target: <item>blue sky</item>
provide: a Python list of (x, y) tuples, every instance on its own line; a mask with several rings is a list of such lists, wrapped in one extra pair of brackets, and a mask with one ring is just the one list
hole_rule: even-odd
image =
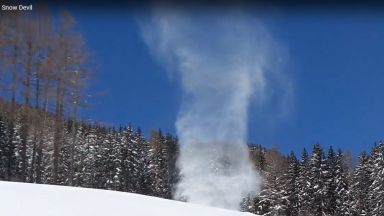
[[(264, 127), (268, 124), (257, 117), (256, 109), (250, 107), (249, 130), (248, 142), (261, 144), (267, 147), (275, 146), (287, 154), (291, 149), (299, 153), (303, 147), (310, 149), (314, 143), (318, 142), (325, 146), (332, 146), (357, 153), (370, 148), (373, 142), (383, 138), (384, 102), (383, 97), (384, 69), (384, 16), (372, 11), (307, 9), (307, 10), (277, 8), (273, 13), (261, 15), (259, 19), (287, 53), (287, 63), (282, 70), (294, 81), (294, 99), (292, 109), (288, 117), (271, 127)], [(140, 126), (146, 133), (152, 128), (161, 128), (165, 132), (175, 133), (174, 123), (179, 109), (181, 96), (180, 87), (177, 81), (169, 78), (163, 68), (151, 55), (141, 36), (134, 11), (118, 11), (86, 10), (78, 8), (70, 10), (77, 20), (77, 27), (83, 34), (87, 47), (93, 54), (92, 58), (97, 67), (96, 76), (91, 87), (92, 96), (89, 108), (82, 111), (83, 119), (114, 125), (131, 123), (135, 126)]]

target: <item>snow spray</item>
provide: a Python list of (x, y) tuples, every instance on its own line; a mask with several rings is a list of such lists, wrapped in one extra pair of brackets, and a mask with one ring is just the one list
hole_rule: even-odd
[(180, 156), (178, 162), (182, 178), (177, 187), (175, 198), (189, 202), (231, 209), (238, 209), (242, 198), (248, 195), (257, 193), (260, 187), (260, 177), (249, 160), (249, 153), (246, 141), (247, 137), (247, 129), (248, 109), (252, 99), (256, 99), (257, 104), (262, 104), (267, 95), (268, 80), (275, 75), (271, 67), (278, 58), (274, 54), (276, 50), (274, 42), (269, 34), (255, 18), (240, 11), (229, 11), (176, 10), (157, 8), (149, 16), (139, 21), (143, 37), (153, 55), (164, 65), (166, 69), (180, 81), (183, 94), (181, 107), (176, 122), (176, 129), (180, 144)]

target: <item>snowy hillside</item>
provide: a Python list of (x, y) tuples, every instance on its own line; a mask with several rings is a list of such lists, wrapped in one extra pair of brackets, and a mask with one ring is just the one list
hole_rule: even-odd
[(0, 182), (0, 214), (3, 216), (41, 216), (116, 216), (179, 216), (238, 216), (253, 215), (248, 213), (243, 213), (221, 209), (156, 198), (152, 197), (134, 194), (101, 190), (78, 188), (61, 186), (41, 185), (24, 183)]

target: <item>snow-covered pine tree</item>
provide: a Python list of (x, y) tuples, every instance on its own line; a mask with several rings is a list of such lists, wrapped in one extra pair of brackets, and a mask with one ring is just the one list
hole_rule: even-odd
[(152, 184), (150, 180), (150, 172), (148, 167), (150, 162), (149, 155), (149, 148), (150, 150), (149, 144), (144, 138), (139, 127), (136, 132), (131, 132), (129, 139), (130, 148), (129, 153), (129, 166), (132, 171), (131, 175), (132, 181), (131, 185), (133, 186), (133, 191), (144, 194), (150, 194), (152, 193), (150, 185)]
[(120, 162), (119, 154), (120, 150), (118, 145), (117, 144), (116, 129), (112, 128), (107, 131), (104, 141), (103, 139), (103, 149), (102, 154), (104, 170), (103, 171), (106, 180), (104, 185), (103, 188), (110, 190), (117, 190), (118, 186), (118, 183), (114, 181), (117, 180), (117, 175), (120, 168), (120, 165), (119, 160)]
[(276, 176), (266, 171), (263, 175), (263, 182), (261, 191), (255, 199), (255, 204), (254, 213), (258, 215), (277, 215), (277, 210), (280, 209), (279, 201), (281, 197), (280, 196), (279, 190), (277, 187), (278, 185), (277, 180), (278, 180)]
[(117, 190), (122, 191), (128, 191), (127, 186), (127, 181), (125, 177), (125, 176), (129, 174), (129, 173), (125, 165), (126, 162), (128, 157), (128, 148), (127, 141), (131, 131), (130, 127), (127, 128), (125, 127), (120, 126), (119, 129), (117, 136), (117, 140), (119, 147), (119, 159), (120, 163), (119, 167), (120, 169), (118, 173), (117, 174), (118, 180), (115, 181), (119, 183), (119, 185)]
[(310, 195), (311, 183), (309, 180), (310, 171), (309, 156), (306, 149), (304, 148), (302, 152), (301, 157), (299, 164), (299, 172), (300, 174), (298, 179), (299, 193), (298, 200), (299, 198), (299, 213), (298, 215), (302, 216), (306, 216), (310, 214), (311, 210)]
[(170, 190), (168, 162), (169, 161), (167, 145), (165, 138), (162, 134), (160, 129), (157, 131), (153, 130), (151, 133), (149, 142), (151, 147), (151, 151), (150, 160), (152, 161), (153, 169), (151, 169), (152, 175), (152, 181), (153, 185), (152, 186), (154, 193), (154, 195), (159, 197), (166, 198), (170, 198), (170, 194), (171, 188)]
[(351, 215), (350, 208), (350, 197), (349, 186), (348, 182), (346, 165), (344, 163), (344, 156), (341, 150), (339, 148), (335, 158), (335, 182), (336, 186), (335, 191), (336, 198), (335, 202), (335, 206), (334, 215), (343, 216), (347, 216)]
[(369, 159), (369, 163), (370, 175), (371, 183), (368, 188), (368, 194), (369, 210), (368, 208), (369, 215), (375, 216), (379, 216), (384, 215), (384, 164), (383, 149), (384, 145), (381, 141), (379, 144), (375, 144), (372, 151), (371, 156)]
[(141, 140), (142, 140), (141, 133), (133, 133), (131, 126), (127, 128), (123, 128), (119, 134), (120, 150), (121, 171), (119, 175), (121, 186), (123, 191), (131, 192), (136, 193), (142, 193), (140, 186), (141, 175), (143, 175), (144, 171), (143, 166), (144, 156), (142, 151)]
[(260, 171), (265, 171), (266, 167), (266, 155), (265, 157), (266, 151), (267, 150), (260, 145), (252, 145), (249, 147), (250, 157), (254, 164), (256, 169)]
[(83, 158), (82, 182), (84, 182), (83, 187), (89, 187), (91, 188), (96, 186), (96, 181), (95, 177), (96, 173), (96, 164), (95, 164), (98, 152), (97, 151), (97, 141), (98, 139), (97, 134), (96, 127), (91, 125), (88, 125), (88, 126), (85, 133), (85, 139), (84, 148), (86, 152), (84, 159)]
[(113, 175), (111, 181), (112, 179), (113, 185), (113, 190), (119, 190), (119, 189), (121, 186), (120, 178), (121, 174), (122, 167), (121, 166), (122, 162), (121, 161), (121, 146), (119, 142), (119, 133), (114, 129), (113, 128), (112, 141), (112, 148), (113, 148), (111, 153), (112, 155), (112, 159), (111, 161), (113, 165)]
[(54, 124), (52, 120), (45, 120), (45, 121), (41, 129), (41, 131), (40, 140), (38, 141), (37, 160), (36, 177), (36, 181), (37, 183), (41, 183), (48, 184), (53, 183), (53, 153), (54, 131)]
[(278, 150), (274, 148), (271, 149), (266, 152), (266, 171), (262, 173), (263, 177), (263, 181), (262, 189), (260, 193), (255, 200), (258, 203), (255, 203), (255, 213), (261, 215), (276, 216), (283, 215), (286, 211), (286, 200), (284, 196), (286, 193), (285, 188), (283, 171), (287, 170), (287, 163), (286, 158), (282, 156)]
[(73, 186), (80, 186), (84, 184), (83, 174), (84, 168), (84, 158), (86, 158), (88, 153), (85, 148), (86, 147), (85, 138), (85, 131), (87, 127), (86, 127), (85, 123), (81, 122), (77, 125), (79, 125), (76, 130), (76, 141), (73, 154), (74, 154), (73, 159)]
[(58, 164), (57, 175), (56, 184), (63, 185), (68, 185), (69, 181), (70, 169), (71, 148), (73, 136), (71, 133), (72, 122), (69, 120), (70, 121), (66, 121), (65, 127), (61, 128), (64, 130), (62, 134), (63, 134), (61, 145), (59, 149), (58, 160)]
[(353, 176), (351, 187), (350, 192), (351, 190), (351, 198), (350, 211), (354, 216), (361, 215), (366, 215), (369, 211), (368, 193), (371, 182), (369, 166), (369, 158), (364, 151), (359, 157), (359, 161), (354, 171)]
[[(260, 172), (262, 176), (265, 176), (266, 168), (267, 167), (266, 162), (266, 149), (264, 148), (260, 145), (250, 145), (249, 150), (250, 154), (250, 158), (254, 165), (256, 169)], [(260, 192), (257, 196), (253, 197), (249, 196), (246, 196), (240, 206), (242, 210), (256, 214), (256, 212), (260, 212), (267, 208), (262, 204), (261, 199), (263, 198), (259, 196), (263, 194), (261, 190)], [(265, 184), (265, 179), (263, 179), (263, 184)]]
[(309, 196), (311, 211), (314, 216), (321, 216), (327, 214), (326, 209), (326, 180), (326, 176), (328, 175), (326, 167), (326, 162), (323, 150), (319, 144), (315, 144), (313, 148), (312, 155), (310, 162), (310, 170), (309, 179), (310, 185)]
[(25, 154), (25, 150), (23, 146), (24, 141), (22, 140), (27, 138), (23, 137), (22, 129), (23, 125), (21, 115), (17, 115), (14, 121), (14, 127), (12, 131), (13, 132), (11, 140), (14, 147), (15, 160), (16, 164), (15, 169), (15, 175), (12, 180), (19, 181), (23, 181), (25, 176), (24, 168), (26, 161), (24, 160)]
[(336, 172), (335, 174), (336, 162), (335, 153), (331, 145), (328, 150), (328, 152), (326, 160), (326, 165), (325, 170), (326, 168), (325, 179), (325, 212), (329, 215), (334, 215), (335, 210), (336, 206), (336, 196), (335, 192), (336, 186), (336, 178), (335, 180)]
[(29, 181), (28, 169), (29, 171), (31, 166), (32, 153), (33, 143), (32, 145), (33, 140), (30, 131), (30, 120), (31, 116), (28, 115), (29, 110), (27, 107), (23, 107), (21, 112), (24, 112), (21, 116), (22, 125), (21, 130), (22, 143), (21, 156), (22, 162), (21, 171), (22, 181), (26, 182)]
[(175, 161), (171, 161), (170, 149), (174, 143), (173, 138), (170, 134), (166, 134), (165, 136), (162, 136), (162, 142), (160, 146), (159, 145), (157, 151), (158, 157), (157, 155), (158, 165), (158, 170), (160, 174), (161, 178), (161, 180), (158, 185), (160, 186), (160, 188), (159, 192), (161, 193), (160, 197), (165, 198), (171, 199), (172, 197), (171, 173), (170, 167), (172, 162), (172, 166), (175, 166)]
[(254, 204), (254, 200), (255, 202), (254, 198), (249, 195), (247, 195), (247, 196), (243, 198), (242, 202), (240, 204), (240, 208), (239, 206), (240, 211), (245, 212), (255, 213)]
[(16, 173), (17, 167), (16, 150), (17, 152), (16, 145), (17, 144), (19, 144), (19, 142), (15, 142), (15, 140), (19, 140), (14, 138), (16, 133), (15, 132), (15, 125), (13, 121), (12, 120), (9, 124), (8, 131), (8, 144), (7, 148), (8, 152), (7, 167), (7, 180), (11, 181), (16, 180), (17, 180)]
[(177, 138), (175, 138), (170, 134), (166, 134), (165, 139), (165, 143), (168, 149), (168, 160), (169, 178), (168, 183), (169, 181), (169, 187), (168, 185), (169, 190), (167, 193), (166, 198), (172, 198), (175, 192), (176, 186), (179, 181), (180, 170), (177, 166), (177, 159), (179, 155), (179, 151), (178, 142)]
[(10, 143), (8, 139), (8, 126), (6, 120), (4, 120), (1, 116), (0, 119), (0, 180), (7, 180), (10, 161), (12, 157), (13, 151), (11, 147), (12, 146), (9, 146)]
[(37, 116), (30, 117), (30, 124), (28, 128), (29, 130), (28, 136), (27, 155), (28, 160), (27, 175), (27, 181), (30, 182), (36, 182), (36, 177), (37, 159), (38, 153), (37, 155), (38, 148), (39, 132), (41, 129), (41, 119), (39, 115), (35, 115)]
[(108, 180), (107, 165), (106, 160), (109, 155), (109, 151), (108, 147), (109, 143), (109, 139), (106, 143), (107, 135), (107, 128), (101, 125), (97, 125), (96, 128), (96, 141), (94, 144), (95, 151), (94, 170), (94, 179), (93, 184), (95, 188), (98, 188), (102, 189), (106, 187), (105, 186)]
[(153, 180), (153, 176), (151, 176), (154, 172), (154, 170), (156, 167), (153, 160), (151, 160), (152, 155), (154, 150), (153, 149), (149, 142), (145, 140), (141, 132), (141, 128), (138, 128), (134, 136), (135, 143), (139, 146), (139, 154), (141, 158), (141, 162), (139, 168), (140, 172), (138, 184), (139, 184), (140, 193), (146, 195), (153, 195), (155, 194), (153, 186), (154, 185)]
[(286, 170), (284, 181), (285, 179), (285, 187), (284, 200), (286, 200), (286, 210), (285, 215), (290, 216), (297, 216), (299, 211), (299, 188), (300, 190), (299, 183), (299, 163), (294, 153), (292, 151), (288, 157), (288, 165), (287, 172)]

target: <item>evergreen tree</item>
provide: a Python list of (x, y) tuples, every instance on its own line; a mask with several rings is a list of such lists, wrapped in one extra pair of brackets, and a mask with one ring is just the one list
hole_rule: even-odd
[(309, 200), (311, 205), (312, 211), (313, 216), (321, 216), (327, 214), (326, 209), (326, 178), (328, 174), (326, 167), (326, 162), (322, 147), (318, 144), (315, 144), (313, 148), (312, 155), (310, 162), (310, 171), (309, 180), (310, 184), (309, 193)]
[(76, 145), (74, 146), (73, 169), (73, 186), (81, 186), (85, 184), (83, 174), (84, 168), (85, 168), (83, 159), (84, 160), (86, 158), (88, 153), (85, 148), (86, 147), (85, 136), (86, 131), (87, 127), (84, 123), (80, 123), (78, 129), (77, 127), (76, 136)]
[(334, 215), (343, 216), (351, 215), (350, 210), (350, 195), (348, 182), (347, 175), (346, 167), (344, 163), (344, 156), (341, 150), (339, 149), (336, 156), (335, 161), (335, 185), (336, 183), (335, 194), (336, 198), (335, 202), (335, 206)]
[(12, 140), (12, 144), (14, 147), (15, 163), (16, 161), (15, 168), (15, 176), (13, 177), (15, 181), (23, 181), (25, 176), (25, 171), (24, 169), (26, 161), (25, 158), (25, 149), (23, 145), (24, 145), (25, 141), (24, 142), (25, 137), (23, 137), (22, 129), (23, 125), (22, 119), (20, 115), (19, 115), (15, 118), (14, 127), (12, 131), (13, 132), (11, 140)]
[(253, 198), (249, 195), (247, 195), (247, 196), (243, 198), (242, 202), (240, 204), (240, 211), (245, 212), (255, 213), (256, 212), (254, 208), (255, 208), (254, 203), (255, 199)]
[(279, 202), (281, 197), (280, 190), (279, 192), (278, 185), (278, 180), (277, 176), (273, 175), (270, 173), (266, 172), (263, 176), (263, 181), (262, 188), (260, 192), (255, 200), (255, 212), (253, 213), (260, 215), (278, 215), (280, 207), (281, 207)]
[(265, 153), (266, 155), (266, 149), (262, 147), (259, 145), (251, 145), (249, 149), (250, 153), (250, 157), (254, 164), (256, 168), (260, 171), (265, 171), (266, 169), (266, 158)]
[(69, 183), (70, 167), (71, 160), (70, 162), (71, 154), (71, 150), (72, 140), (71, 129), (72, 125), (71, 121), (67, 121), (66, 123), (67, 127), (63, 127), (64, 131), (63, 133), (64, 135), (63, 139), (62, 146), (60, 146), (59, 160), (57, 178), (56, 184), (63, 185), (68, 185)]
[(168, 183), (169, 181), (169, 191), (167, 191), (166, 198), (171, 198), (175, 195), (176, 186), (179, 181), (180, 171), (177, 165), (177, 159), (179, 155), (179, 151), (178, 142), (177, 138), (173, 137), (171, 134), (167, 134), (165, 138), (165, 143), (168, 149), (168, 160), (169, 178)]
[(274, 148), (268, 150), (266, 157), (266, 171), (262, 173), (263, 177), (263, 182), (262, 189), (260, 193), (256, 199), (255, 208), (255, 213), (262, 215), (280, 215), (284, 214), (287, 210), (287, 201), (285, 195), (287, 193), (285, 190), (284, 174), (283, 173), (286, 169), (287, 162), (286, 158), (282, 156), (278, 150)]
[(108, 180), (108, 174), (106, 171), (107, 163), (105, 163), (106, 159), (108, 156), (108, 152), (109, 150), (106, 145), (107, 143), (105, 142), (107, 134), (107, 129), (101, 125), (97, 125), (96, 128), (96, 141), (94, 147), (95, 156), (94, 159), (94, 175), (93, 187), (101, 189), (105, 188), (106, 184)]
[(88, 126), (90, 127), (86, 130), (85, 139), (84, 149), (85, 149), (87, 153), (84, 158), (83, 161), (83, 167), (82, 182), (84, 182), (84, 187), (95, 187), (96, 185), (96, 160), (98, 152), (97, 151), (97, 142), (98, 138), (96, 132), (96, 128), (93, 126)]
[(335, 170), (336, 172), (336, 160), (334, 151), (331, 145), (328, 150), (328, 152), (326, 160), (326, 165), (325, 170), (326, 168), (325, 179), (325, 200), (325, 212), (329, 215), (334, 215), (335, 210), (336, 206), (336, 201), (337, 197), (335, 193), (336, 187), (336, 178), (335, 180), (336, 175)]
[(369, 168), (371, 183), (368, 188), (368, 194), (369, 210), (368, 208), (369, 215), (375, 216), (384, 215), (384, 167), (383, 148), (384, 144), (380, 142), (379, 144), (375, 144), (372, 151), (371, 156), (369, 159)]
[(153, 184), (154, 186), (153, 178), (152, 174), (155, 172), (154, 170), (156, 167), (152, 160), (151, 159), (153, 152), (153, 147), (149, 144), (150, 143), (143, 138), (140, 127), (136, 132), (134, 138), (135, 142), (139, 147), (140, 145), (140, 151), (139, 155), (141, 156), (141, 163), (139, 167), (140, 173), (140, 178), (138, 182), (139, 183), (140, 193), (146, 195), (154, 195), (154, 189)]
[(161, 129), (157, 131), (152, 131), (149, 142), (151, 147), (150, 151), (150, 155), (149, 159), (151, 160), (152, 169), (150, 171), (152, 174), (152, 184), (153, 191), (155, 196), (166, 198), (170, 198), (170, 191), (171, 191), (170, 187), (169, 176), (170, 176), (168, 167), (169, 159), (167, 145), (167, 143), (164, 136), (162, 136)]
[(130, 172), (128, 167), (129, 163), (127, 163), (129, 157), (128, 156), (128, 149), (131, 147), (128, 144), (129, 137), (131, 136), (131, 127), (125, 128), (120, 127), (117, 137), (119, 145), (119, 156), (120, 166), (119, 164), (120, 169), (118, 173), (118, 178), (119, 186), (118, 190), (123, 191), (129, 191), (130, 185), (128, 182), (129, 180), (129, 176)]
[(123, 188), (124, 191), (138, 193), (142, 193), (140, 182), (142, 178), (141, 176), (144, 175), (144, 165), (143, 165), (145, 158), (141, 134), (140, 132), (134, 133), (130, 126), (123, 130), (120, 135), (119, 139), (121, 143), (121, 175), (120, 175)]
[(300, 190), (299, 183), (299, 163), (294, 153), (292, 152), (291, 152), (288, 158), (288, 167), (285, 178), (286, 186), (285, 184), (286, 192), (284, 195), (285, 200), (286, 198), (286, 211), (285, 215), (290, 216), (297, 216), (299, 211), (299, 188)]
[(311, 191), (310, 190), (311, 186), (311, 182), (309, 180), (310, 171), (309, 158), (308, 154), (306, 149), (304, 148), (302, 153), (301, 155), (301, 159), (299, 163), (299, 172), (300, 174), (298, 179), (298, 183), (299, 197), (298, 195), (299, 203), (299, 215), (301, 216), (305, 216), (310, 214), (311, 210), (310, 205), (311, 205), (310, 200), (310, 195)]
[(37, 160), (38, 160), (37, 182), (39, 183), (43, 183), (47, 184), (49, 183), (53, 183), (53, 144), (54, 140), (53, 121), (46, 121), (45, 124), (42, 129), (41, 140), (40, 140)]
[(112, 128), (112, 129), (108, 131), (103, 142), (103, 162), (104, 168), (103, 173), (105, 173), (105, 177), (106, 179), (105, 184), (103, 188), (111, 190), (117, 190), (118, 186), (118, 173), (120, 168), (119, 147), (117, 143), (116, 132), (114, 128)]
[(366, 153), (362, 153), (359, 157), (359, 161), (357, 165), (353, 174), (353, 178), (351, 188), (352, 197), (351, 202), (350, 212), (355, 216), (362, 215), (366, 215), (369, 211), (368, 193), (371, 182), (371, 177), (369, 167), (369, 158)]
[(8, 166), (11, 158), (11, 154), (13, 153), (11, 146), (9, 146), (10, 143), (8, 139), (8, 126), (6, 121), (1, 117), (0, 118), (0, 180), (7, 180), (9, 167)]

